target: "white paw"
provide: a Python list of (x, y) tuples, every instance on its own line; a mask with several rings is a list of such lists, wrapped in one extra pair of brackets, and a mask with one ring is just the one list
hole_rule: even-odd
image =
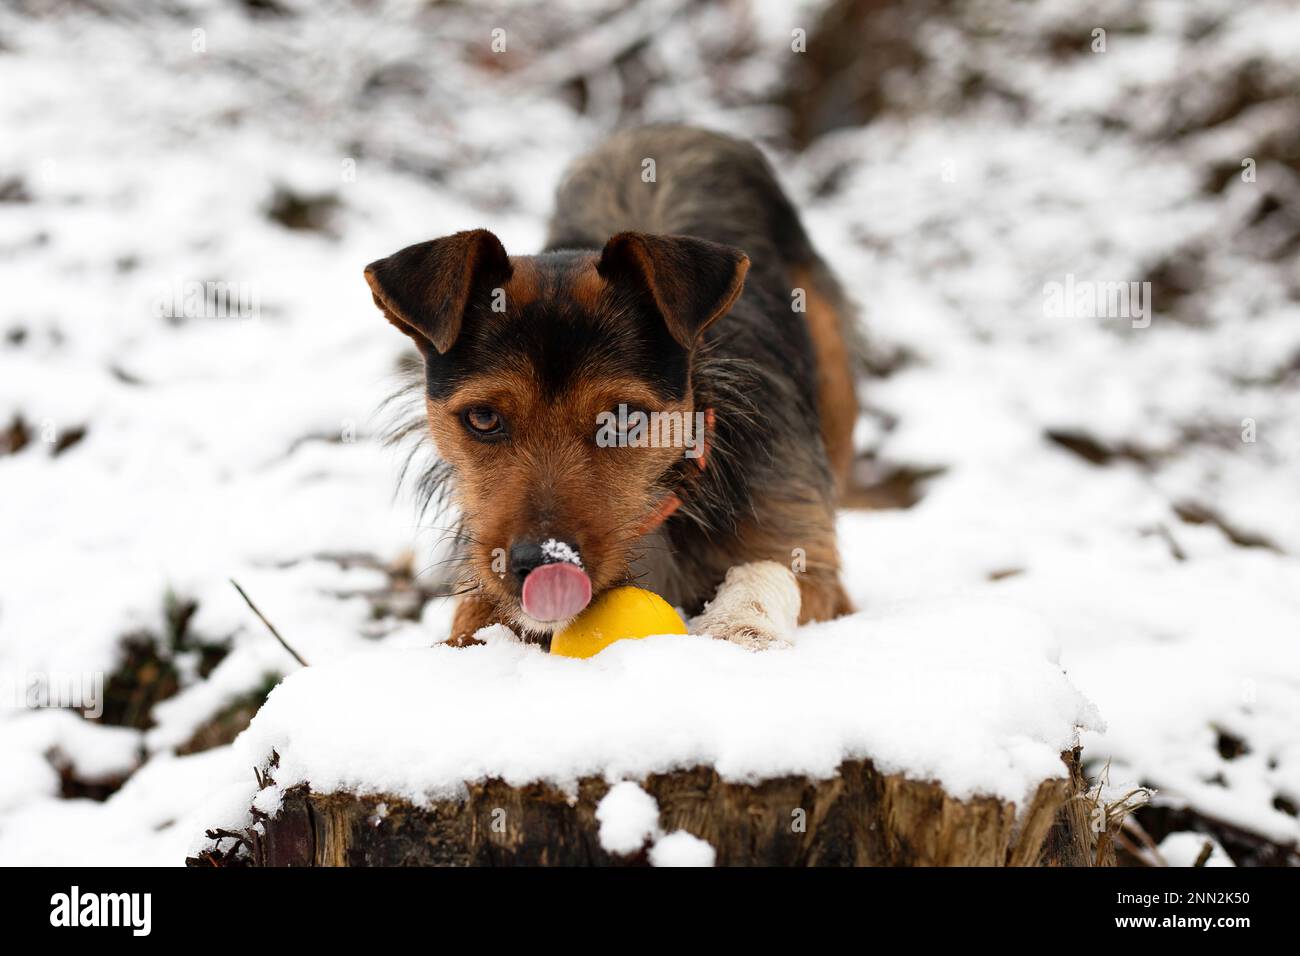
[(708, 603), (702, 613), (691, 621), (691, 633), (705, 634), (755, 650), (789, 646), (789, 637), (796, 627), (801, 603), (797, 582), (789, 569), (775, 562), (763, 561), (736, 566), (730, 569), (714, 600)]

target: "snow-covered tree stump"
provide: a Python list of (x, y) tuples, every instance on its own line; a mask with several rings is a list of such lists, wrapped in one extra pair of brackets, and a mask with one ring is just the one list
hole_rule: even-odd
[(1105, 862), (1110, 841), (1093, 836), (1094, 811), (1078, 768), (1077, 730), (1098, 723), (1093, 707), (1071, 686), (1040, 636), (1041, 622), (1002, 609), (933, 607), (878, 620), (857, 616), (799, 632), (792, 648), (754, 652), (704, 637), (672, 636), (617, 643), (590, 660), (558, 658), (516, 641), (503, 627), (487, 633), (481, 647), (385, 649), (303, 669), (277, 687), (234, 749), (251, 782), (224, 794), (190, 860), (201, 864), (308, 865), (527, 865), (715, 863), (719, 865), (1083, 865)]
[[(847, 761), (836, 778), (820, 781), (788, 776), (755, 784), (729, 783), (707, 768), (651, 775), (642, 785), (658, 805), (661, 830), (689, 832), (713, 847), (716, 865), (783, 865), (1089, 866), (1099, 861), (1085, 803), (1078, 792), (1077, 755), (1068, 752), (1063, 759), (1077, 770), (1070, 777), (1043, 781), (1024, 810), (996, 798), (953, 799), (938, 786), (877, 772), (868, 761)], [(547, 783), (514, 787), (497, 780), (470, 787), (466, 798), (417, 807), (403, 800), (340, 794), (316, 794), (302, 788), (285, 793), (279, 813), (246, 832), (240, 853), (229, 854), (239, 841), (227, 837), (226, 851), (191, 860), (197, 865), (237, 861), (260, 866), (520, 865), (633, 865), (647, 862), (648, 848), (618, 855), (603, 848), (596, 811), (610, 784), (590, 777), (578, 785), (576, 799)]]

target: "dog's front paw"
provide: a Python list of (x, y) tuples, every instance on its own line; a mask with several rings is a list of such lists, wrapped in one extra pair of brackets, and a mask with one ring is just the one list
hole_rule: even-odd
[(792, 646), (789, 638), (775, 631), (739, 622), (721, 622), (705, 627), (700, 631), (716, 639), (724, 640), (754, 651), (773, 649)]
[(796, 580), (789, 569), (775, 562), (763, 561), (732, 567), (714, 598), (691, 623), (691, 631), (735, 643), (752, 650), (761, 650), (790, 645), (789, 636), (797, 625), (801, 599)]

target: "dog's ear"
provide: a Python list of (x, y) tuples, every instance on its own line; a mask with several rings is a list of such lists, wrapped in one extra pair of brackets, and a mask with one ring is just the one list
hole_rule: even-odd
[(453, 346), (460, 332), (464, 315), (471, 297), (476, 290), (505, 282), (511, 274), (511, 266), (506, 252), (498, 238), (487, 230), (477, 229), (409, 246), (388, 257), (371, 263), (365, 269), (365, 276), (377, 304), (392, 323), (419, 343), (422, 339), (442, 355)]
[(624, 231), (612, 237), (604, 247), (597, 270), (606, 280), (616, 284), (630, 284), (649, 293), (673, 338), (688, 351), (708, 327), (728, 311), (741, 292), (750, 261), (744, 253), (732, 247), (692, 237), (654, 235)]

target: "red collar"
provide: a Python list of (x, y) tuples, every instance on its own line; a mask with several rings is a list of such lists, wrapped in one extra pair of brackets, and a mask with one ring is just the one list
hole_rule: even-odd
[[(682, 498), (676, 493), (668, 493), (657, 505), (642, 524), (638, 534), (644, 535), (658, 528), (682, 505)], [(701, 444), (701, 452), (695, 462), (701, 473), (706, 469), (709, 450), (709, 433), (714, 429), (715, 413), (713, 407), (704, 410), (705, 420), (705, 431)]]

